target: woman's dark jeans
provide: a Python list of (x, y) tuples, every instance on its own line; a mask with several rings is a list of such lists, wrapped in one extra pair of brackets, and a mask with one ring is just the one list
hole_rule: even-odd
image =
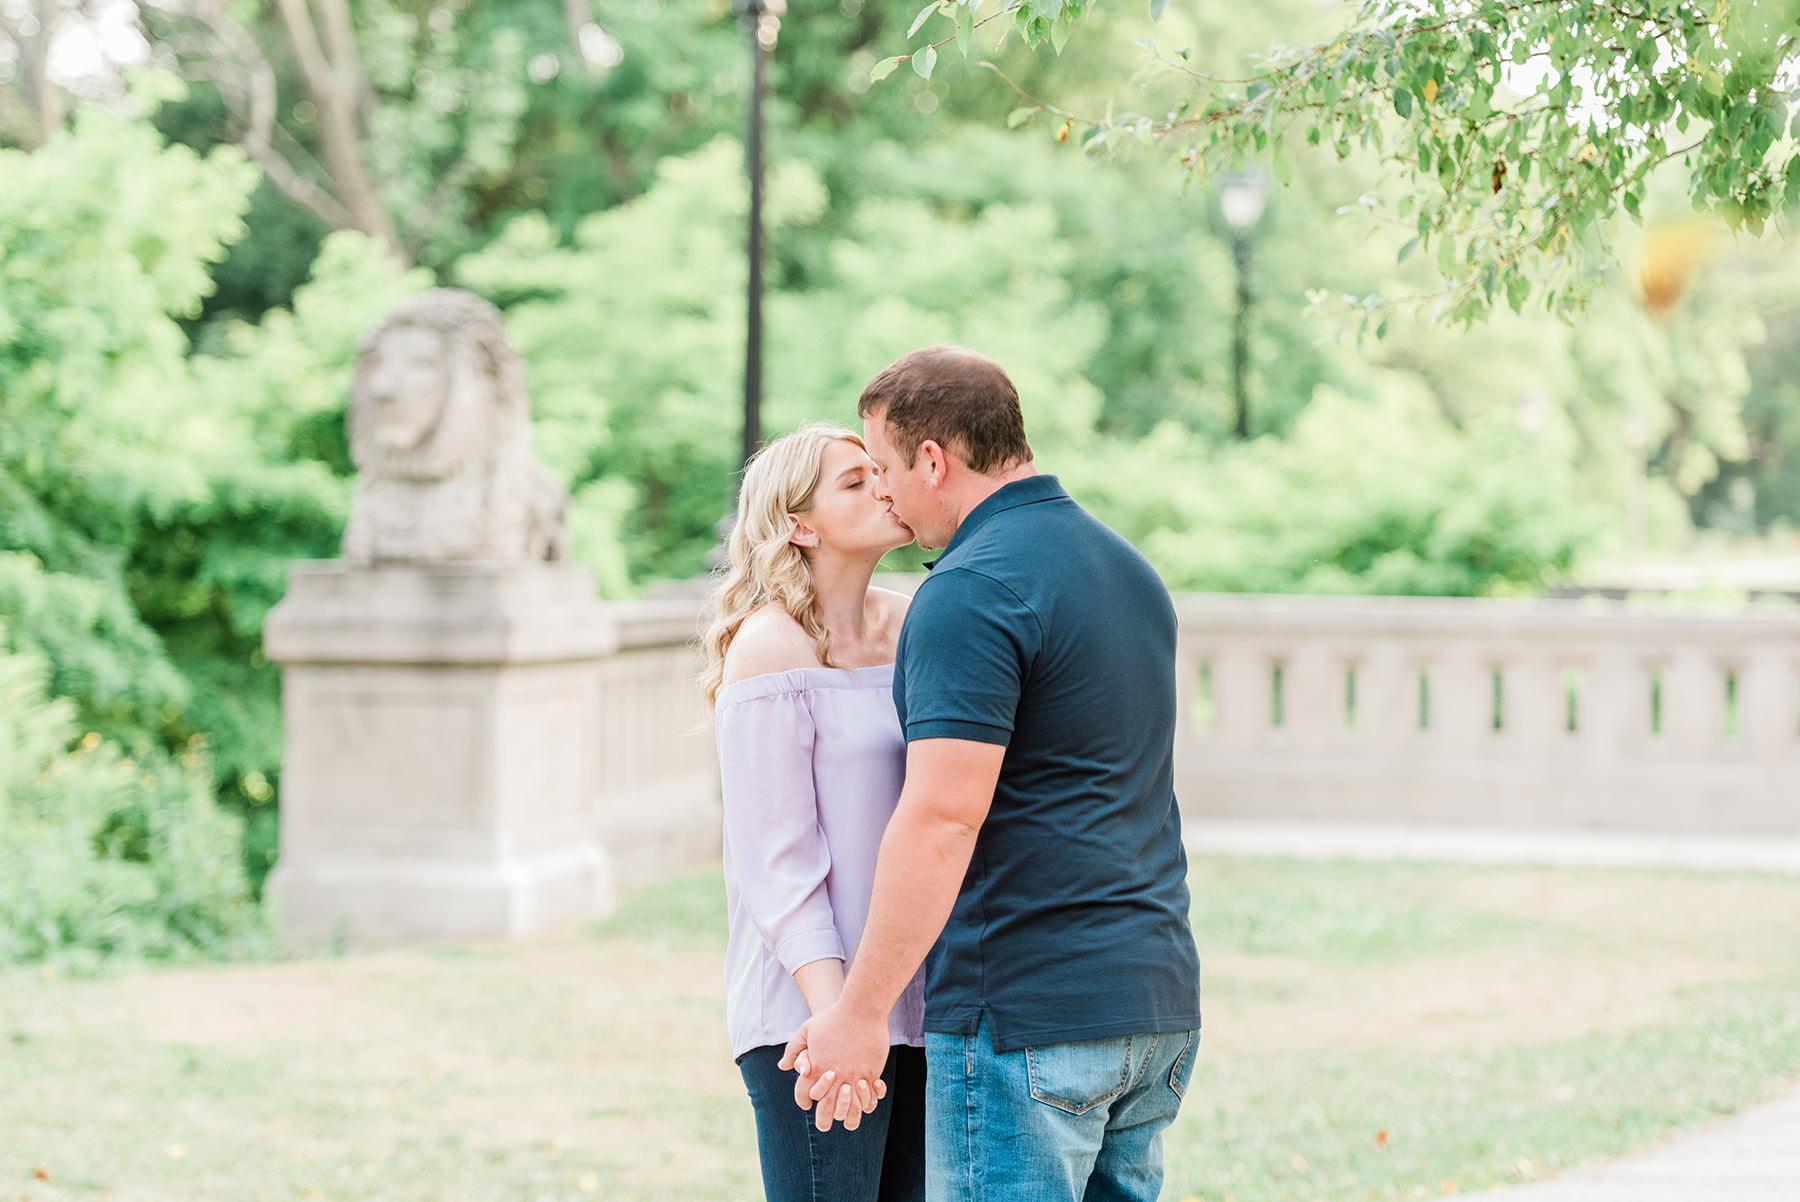
[(925, 1060), (922, 1048), (893, 1046), (883, 1074), (889, 1092), (873, 1113), (864, 1116), (857, 1131), (847, 1131), (839, 1124), (824, 1134), (815, 1129), (813, 1112), (799, 1109), (793, 1097), (796, 1074), (776, 1067), (784, 1050), (780, 1045), (753, 1049), (737, 1060), (755, 1110), (762, 1175), (767, 1202), (923, 1202), (925, 1174)]

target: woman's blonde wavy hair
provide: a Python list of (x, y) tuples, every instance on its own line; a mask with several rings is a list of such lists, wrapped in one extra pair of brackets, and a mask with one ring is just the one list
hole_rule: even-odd
[(793, 530), (787, 515), (808, 512), (822, 475), (825, 452), (832, 443), (845, 440), (863, 448), (863, 440), (851, 430), (822, 424), (805, 426), (766, 445), (747, 465), (738, 500), (736, 518), (728, 542), (729, 561), (714, 595), (715, 616), (702, 641), (706, 664), (698, 682), (709, 709), (722, 686), (725, 657), (744, 621), (756, 610), (770, 604), (779, 605), (815, 639), (819, 663), (831, 667), (831, 637), (817, 614), (817, 592), (811, 569), (801, 549), (790, 541)]

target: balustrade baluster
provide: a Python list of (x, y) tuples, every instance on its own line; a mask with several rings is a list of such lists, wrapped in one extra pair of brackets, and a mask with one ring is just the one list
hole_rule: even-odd
[(1298, 748), (1314, 750), (1340, 738), (1343, 726), (1343, 659), (1331, 647), (1312, 640), (1300, 640), (1284, 666), (1283, 681), (1284, 727)]
[(1368, 643), (1356, 666), (1356, 701), (1353, 740), (1373, 755), (1400, 754), (1416, 742), (1419, 732), (1418, 665), (1401, 642), (1388, 639)]
[(1563, 674), (1558, 662), (1546, 651), (1526, 650), (1511, 657), (1496, 667), (1501, 679), (1500, 710), (1496, 733), (1516, 755), (1549, 754), (1565, 744), (1567, 705)]
[(1426, 740), (1431, 747), (1443, 754), (1477, 754), (1492, 745), (1492, 676), (1487, 657), (1471, 646), (1457, 646), (1439, 652), (1429, 660), (1429, 713)]
[(1269, 741), (1273, 704), (1272, 681), (1273, 660), (1262, 646), (1236, 643), (1221, 647), (1213, 661), (1214, 729), (1219, 744), (1227, 749), (1244, 750), (1264, 745)]
[(1681, 760), (1704, 760), (1716, 757), (1723, 742), (1726, 698), (1726, 671), (1718, 659), (1698, 648), (1684, 647), (1672, 654), (1664, 679), (1662, 704), (1663, 738), (1672, 755)]
[(1768, 764), (1800, 759), (1800, 664), (1788, 650), (1772, 647), (1754, 651), (1743, 665), (1738, 677), (1738, 724), (1739, 738), (1753, 762)]

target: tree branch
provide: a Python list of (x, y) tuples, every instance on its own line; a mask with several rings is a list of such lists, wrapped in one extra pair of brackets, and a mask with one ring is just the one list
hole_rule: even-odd
[[(283, 194), (335, 228), (355, 228), (356, 222), (347, 207), (331, 192), (317, 183), (274, 147), (274, 139), (285, 133), (276, 121), (278, 94), (275, 72), (252, 35), (226, 11), (220, 0), (190, 0), (188, 13), (222, 44), (229, 57), (225, 61), (210, 55), (202, 58), (202, 70), (219, 88), (222, 97), (243, 129), (238, 143)], [(228, 63), (241, 67), (247, 80), (235, 79), (228, 70)]]
[(36, 149), (42, 146), (63, 123), (66, 112), (61, 91), (49, 77), (47, 68), (50, 48), (60, 20), (61, 10), (58, 0), (38, 0), (36, 11), (27, 15), (38, 25), (35, 33), (26, 34), (23, 22), (10, 19), (0, 9), (0, 26), (19, 51), (23, 107), (27, 120), (21, 123), (20, 141), (28, 149)]
[[(277, 0), (278, 9), (305, 79), (309, 94), (319, 113), (319, 138), (329, 173), (357, 229), (384, 242), (396, 256), (411, 262), (362, 158), (362, 135), (357, 121), (356, 100), (363, 87), (359, 61), (354, 56), (334, 63), (321, 45), (308, 0)], [(320, 0), (326, 5), (328, 29), (348, 18), (340, 0)]]

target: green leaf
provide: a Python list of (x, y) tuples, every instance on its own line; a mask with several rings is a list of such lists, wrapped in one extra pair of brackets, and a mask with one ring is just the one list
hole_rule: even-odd
[(1040, 109), (1035, 106), (1022, 106), (1013, 110), (1007, 117), (1007, 125), (1009, 129), (1016, 129), (1032, 119)]
[(914, 55), (911, 61), (915, 73), (924, 79), (929, 79), (936, 64), (938, 55), (934, 47), (927, 45)]
[(1076, 14), (1073, 8), (1064, 9), (1063, 15), (1051, 27), (1051, 39), (1054, 50), (1060, 55), (1072, 31)]
[(910, 39), (917, 34), (919, 30), (930, 16), (939, 9), (941, 0), (934, 0), (919, 11), (907, 32), (907, 38)]
[(1394, 101), (1395, 109), (1401, 117), (1405, 118), (1410, 116), (1412, 109), (1412, 93), (1404, 87), (1399, 87), (1394, 90)]
[(1516, 314), (1522, 312), (1524, 305), (1530, 294), (1531, 288), (1529, 279), (1522, 274), (1515, 272), (1508, 276), (1504, 286), (1507, 302)]
[(1421, 248), (1421, 238), (1416, 236), (1407, 241), (1398, 252), (1396, 262), (1403, 263)]
[(894, 71), (906, 56), (891, 56), (876, 64), (869, 72), (869, 78), (871, 82), (878, 82), (884, 79)]
[(974, 28), (974, 7), (968, 4), (959, 4), (956, 9), (955, 19), (956, 23), (956, 40), (963, 57), (967, 59), (972, 41)]
[(1278, 183), (1284, 186), (1289, 185), (1292, 180), (1292, 167), (1291, 162), (1285, 154), (1277, 153), (1271, 159), (1272, 174)]
[(1167, 6), (1168, 0), (1150, 0), (1149, 8), (1150, 16), (1153, 21), (1160, 21), (1166, 10)]

